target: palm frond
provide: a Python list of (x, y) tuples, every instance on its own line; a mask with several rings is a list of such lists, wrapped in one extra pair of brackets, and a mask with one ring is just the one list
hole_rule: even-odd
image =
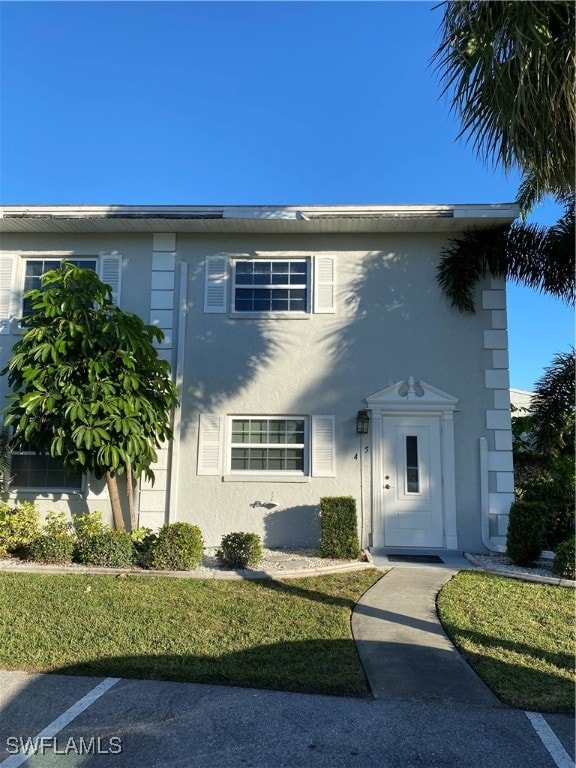
[(576, 109), (573, 90), (575, 78), (575, 6), (572, 0), (555, 0), (551, 2), (475, 0), (458, 0), (443, 3), (444, 13), (441, 29), (442, 41), (432, 59), (444, 85), (443, 94), (449, 97), (451, 105), (461, 124), (460, 136), (472, 141), (475, 150), (483, 159), (507, 170), (517, 167), (538, 179), (538, 189), (553, 193), (559, 189), (572, 190), (574, 181)]
[(506, 245), (507, 277), (519, 283), (555, 297), (572, 305), (575, 299), (574, 268), (574, 212), (564, 215), (557, 224), (549, 228), (517, 223), (510, 228)]
[(553, 453), (563, 449), (568, 444), (574, 444), (574, 413), (576, 393), (575, 378), (576, 355), (573, 347), (570, 352), (557, 354), (535, 386), (535, 393), (532, 399), (531, 406), (533, 413), (533, 428), (535, 445), (539, 451)]
[(561, 219), (552, 228), (518, 222), (508, 226), (485, 230), (467, 231), (461, 238), (453, 239), (442, 251), (436, 277), (441, 288), (456, 308), (463, 312), (473, 313), (475, 309), (473, 292), (478, 281), (488, 274), (507, 277), (512, 280), (553, 296), (567, 303), (574, 304), (576, 295), (574, 267), (575, 227), (573, 200), (568, 203)]
[(452, 306), (460, 310), (471, 314), (475, 313), (474, 288), (480, 279), (490, 273), (496, 276), (506, 276), (507, 266), (505, 259), (506, 243), (510, 225), (487, 230), (469, 230), (462, 237), (450, 240), (448, 246), (443, 249), (437, 271), (437, 280), (442, 290), (451, 300)]

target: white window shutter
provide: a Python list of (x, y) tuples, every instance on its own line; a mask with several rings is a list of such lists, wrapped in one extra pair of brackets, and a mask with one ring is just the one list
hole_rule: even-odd
[(335, 313), (336, 309), (336, 299), (335, 295), (336, 291), (335, 258), (331, 256), (316, 256), (314, 259), (314, 304), (313, 311), (316, 313)]
[(225, 313), (227, 309), (228, 258), (224, 256), (211, 256), (206, 258), (204, 309), (205, 313)]
[(335, 477), (336, 472), (335, 463), (335, 417), (330, 415), (312, 415), (312, 443), (311, 447), (312, 459), (312, 476), (321, 477)]
[(200, 414), (199, 429), (199, 439), (197, 473), (199, 475), (217, 475), (221, 474), (221, 456), (222, 430), (223, 420), (221, 416), (209, 414)]
[(112, 292), (112, 300), (116, 305), (120, 306), (121, 286), (122, 258), (119, 254), (105, 254), (100, 257), (99, 270), (99, 276), (103, 283), (110, 285)]
[(0, 334), (7, 334), (11, 332), (13, 279), (13, 271), (16, 260), (12, 254), (5, 254), (0, 256)]

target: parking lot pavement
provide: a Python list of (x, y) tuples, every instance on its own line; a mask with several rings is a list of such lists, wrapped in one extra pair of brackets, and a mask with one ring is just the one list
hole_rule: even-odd
[[(48, 767), (175, 768), (284, 768), (301, 767), (328, 768), (447, 768), (573, 768), (574, 718), (567, 716), (545, 717), (564, 746), (554, 759), (524, 712), (505, 708), (320, 696), (215, 686), (151, 681), (122, 680), (54, 675), (37, 675), (0, 671), (0, 768), (15, 768), (21, 758), (12, 754), (18, 739), (34, 738), (45, 731), (45, 744), (36, 743), (38, 753), (23, 763), (30, 768)], [(82, 710), (92, 692), (104, 682), (95, 699)], [(570, 759), (563, 750), (573, 752)]]

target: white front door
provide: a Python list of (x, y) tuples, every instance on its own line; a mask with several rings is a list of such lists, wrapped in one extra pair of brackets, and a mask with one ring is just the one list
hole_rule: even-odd
[(442, 500), (441, 434), (439, 416), (384, 416), (382, 426), (382, 500), (384, 545), (388, 547), (424, 547), (439, 548), (444, 547), (444, 534)]

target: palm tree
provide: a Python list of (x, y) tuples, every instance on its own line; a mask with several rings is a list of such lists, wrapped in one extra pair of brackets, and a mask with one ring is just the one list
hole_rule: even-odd
[(518, 167), (523, 175), (519, 198), (522, 208), (527, 209), (547, 194), (562, 197), (573, 189), (575, 165), (575, 6), (572, 0), (506, 2), (457, 0), (443, 3), (444, 14), (441, 26), (442, 41), (433, 58), (444, 84), (444, 93), (450, 96), (452, 110), (458, 115), (462, 127), (459, 135), (473, 140), (474, 149), (482, 157), (507, 171)]
[(550, 229), (520, 222), (490, 230), (468, 232), (443, 250), (437, 276), (441, 287), (460, 311), (474, 312), (473, 289), (478, 280), (487, 274), (507, 277), (570, 302), (574, 302), (574, 186), (575, 154), (575, 6), (572, 0), (506, 2), (457, 0), (443, 3), (442, 41), (433, 58), (444, 82), (444, 94), (450, 94), (452, 109), (461, 120), (460, 135), (473, 140), (474, 148), (480, 156), (507, 171), (517, 167), (523, 174), (518, 196), (522, 217), (547, 194), (565, 205), (564, 215)]
[(573, 463), (575, 442), (575, 406), (576, 390), (575, 375), (576, 357), (574, 349), (569, 352), (556, 354), (552, 361), (536, 384), (531, 403), (532, 417), (532, 428), (535, 450), (552, 458), (563, 455), (568, 457)]
[(473, 290), (477, 282), (488, 274), (505, 277), (554, 296), (568, 303), (573, 303), (575, 299), (574, 270), (574, 252), (575, 230), (574, 203), (573, 198), (566, 203), (564, 214), (554, 226), (546, 227), (521, 222), (486, 230), (469, 230), (460, 238), (454, 239), (443, 249), (437, 271), (437, 277), (440, 287), (459, 311), (471, 313), (475, 311)]

